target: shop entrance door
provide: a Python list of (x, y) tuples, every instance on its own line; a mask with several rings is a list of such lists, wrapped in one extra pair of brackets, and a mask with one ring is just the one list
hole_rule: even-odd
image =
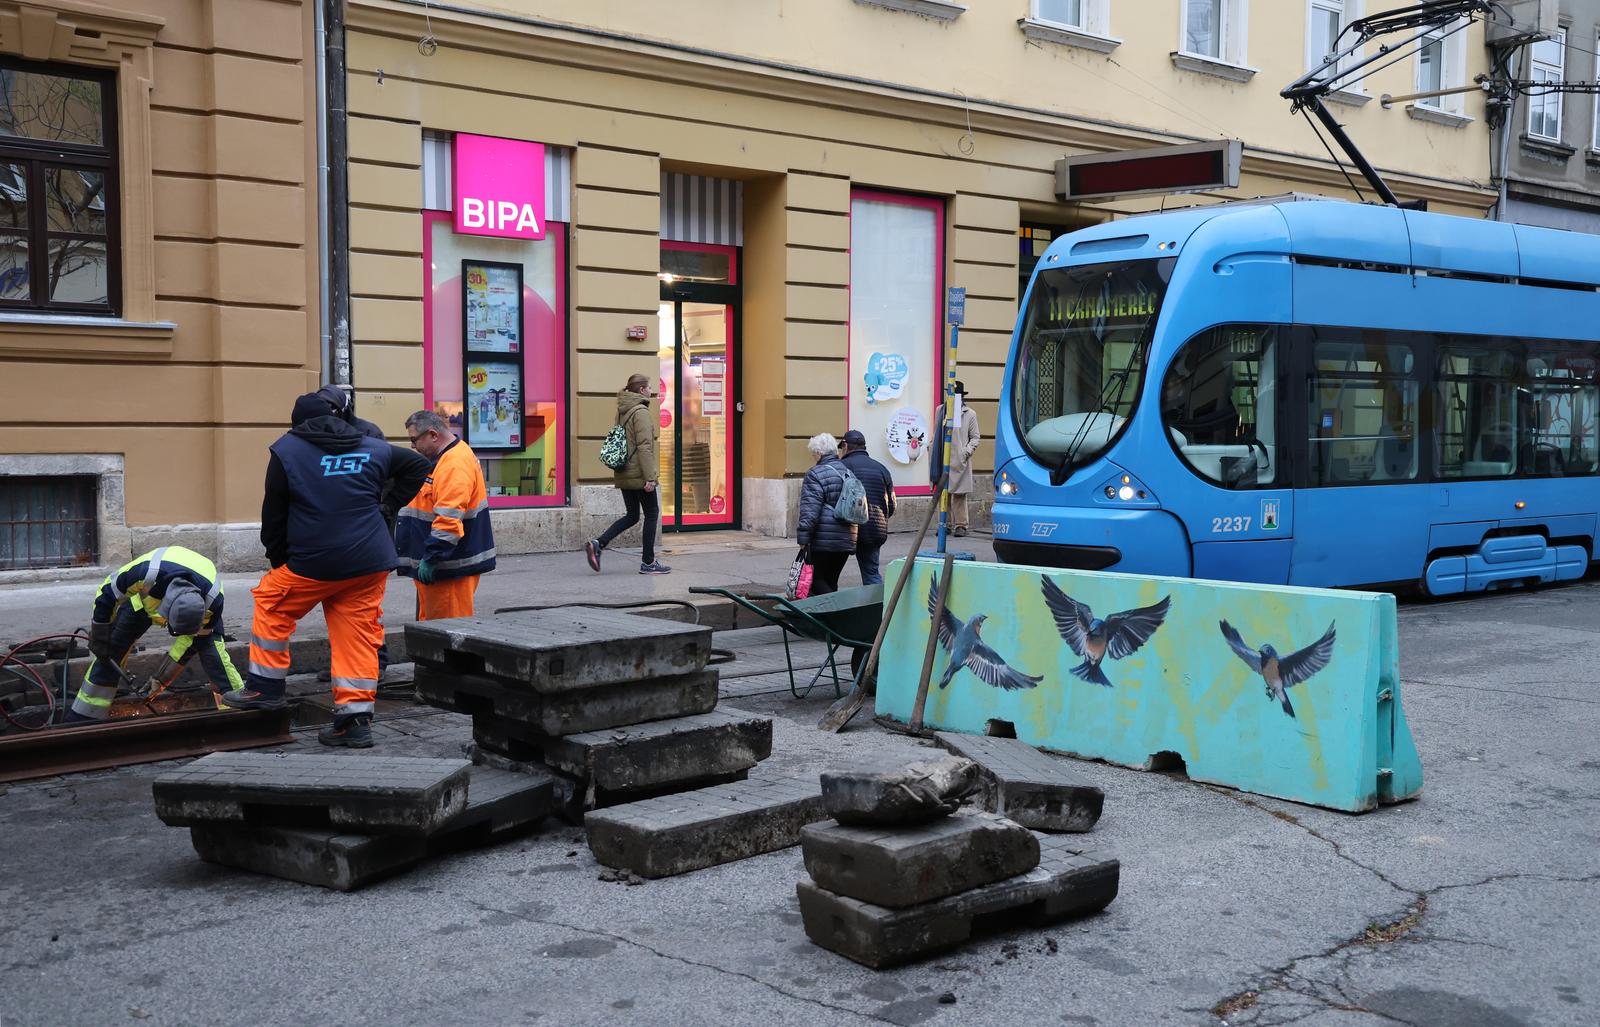
[(735, 358), (738, 327), (736, 286), (663, 281), (659, 311), (661, 420), (659, 488), (664, 530), (728, 527), (736, 523), (735, 442)]

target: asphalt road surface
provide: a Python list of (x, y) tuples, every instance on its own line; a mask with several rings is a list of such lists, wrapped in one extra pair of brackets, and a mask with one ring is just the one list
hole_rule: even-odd
[[(0, 787), (0, 911), (0, 1024), (721, 1024), (800, 1025), (869, 1023), (972, 1025), (1308, 1024), (1508, 1027), (1600, 1023), (1600, 697), (1600, 583), (1458, 601), (1401, 605), (1403, 700), (1427, 780), (1421, 799), (1358, 817), (1252, 796), (1168, 776), (1088, 763), (1075, 764), (1107, 791), (1106, 812), (1091, 841), (1123, 859), (1121, 895), (1102, 915), (1045, 929), (992, 936), (906, 969), (875, 973), (809, 944), (800, 926), (794, 886), (804, 873), (797, 848), (638, 887), (603, 881), (577, 830), (552, 823), (526, 840), (442, 859), (349, 896), (210, 866), (195, 858), (185, 831), (161, 826), (150, 806), (155, 765)], [(837, 737), (813, 729), (831, 694), (799, 701), (729, 676), (730, 705), (777, 714), (774, 755), (758, 773), (814, 773), (847, 755), (917, 747), (863, 720)], [(469, 732), (464, 717), (432, 714), (380, 724), (380, 754), (456, 755)]]

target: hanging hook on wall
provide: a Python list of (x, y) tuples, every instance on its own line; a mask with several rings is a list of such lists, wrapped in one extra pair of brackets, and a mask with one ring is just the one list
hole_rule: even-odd
[(975, 152), (976, 145), (971, 126), (970, 100), (965, 93), (958, 89), (955, 92), (962, 97), (965, 106), (966, 128), (966, 133), (957, 140), (957, 148), (963, 155), (970, 156)]
[(419, 40), (417, 45), (420, 54), (426, 57), (432, 56), (438, 50), (438, 44), (432, 32), (431, 23), (431, 12), (428, 5), (427, 0), (424, 0), (425, 28), (425, 33)]

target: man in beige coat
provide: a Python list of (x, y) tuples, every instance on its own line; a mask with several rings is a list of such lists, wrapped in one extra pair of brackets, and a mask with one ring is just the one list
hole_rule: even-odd
[(585, 543), (584, 550), (589, 564), (596, 573), (601, 570), (601, 553), (616, 537), (644, 519), (642, 559), (639, 574), (668, 574), (672, 568), (657, 562), (654, 549), (657, 525), (660, 517), (658, 490), (659, 461), (657, 440), (660, 432), (659, 422), (651, 407), (651, 380), (643, 374), (633, 374), (617, 396), (617, 410), (615, 423), (623, 427), (627, 437), (628, 459), (622, 467), (614, 471), (614, 484), (622, 492), (626, 512), (600, 536)]
[[(966, 401), (967, 397), (962, 381), (954, 381), (951, 388), (952, 393), (962, 397), (960, 422), (952, 436), (949, 454), (949, 481), (950, 513), (955, 536), (967, 536), (969, 527), (968, 496), (974, 488), (971, 460), (981, 440), (977, 416)], [(945, 405), (941, 404), (937, 409), (935, 422), (941, 438), (948, 419)]]

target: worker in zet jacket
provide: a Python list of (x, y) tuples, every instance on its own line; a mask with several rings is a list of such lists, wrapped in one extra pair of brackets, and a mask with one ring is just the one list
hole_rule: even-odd
[(211, 560), (182, 546), (168, 546), (146, 553), (108, 575), (97, 592), (89, 630), (92, 660), (65, 721), (69, 723), (106, 720), (122, 677), (116, 668), (152, 624), (166, 627), (176, 640), (150, 681), (165, 686), (197, 653), (214, 691), (220, 694), (239, 687), (242, 680), (225, 651), (222, 618), (224, 599), (221, 578)]
[(222, 698), (233, 708), (281, 708), (290, 664), (290, 640), (297, 622), (319, 603), (324, 610), (331, 650), (334, 721), (317, 736), (323, 744), (366, 748), (372, 745), (371, 723), (378, 679), (377, 649), (383, 640), (382, 607), (387, 578), (399, 562), (378, 503), (387, 483), (398, 501), (408, 502), (427, 478), (427, 462), (416, 454), (368, 436), (329, 409), (327, 400), (312, 392), (297, 399), (292, 415), (293, 428), (271, 446), (263, 501), (261, 538), (272, 568), (255, 588), (249, 673), (244, 688)]
[(495, 568), (496, 552), (488, 507), (486, 487), (479, 460), (469, 446), (454, 435), (445, 419), (431, 410), (414, 412), (405, 422), (411, 444), (422, 456), (434, 462), (430, 477), (398, 518), (397, 538), (401, 574), (416, 579), (418, 621), (472, 616), (479, 577)]

